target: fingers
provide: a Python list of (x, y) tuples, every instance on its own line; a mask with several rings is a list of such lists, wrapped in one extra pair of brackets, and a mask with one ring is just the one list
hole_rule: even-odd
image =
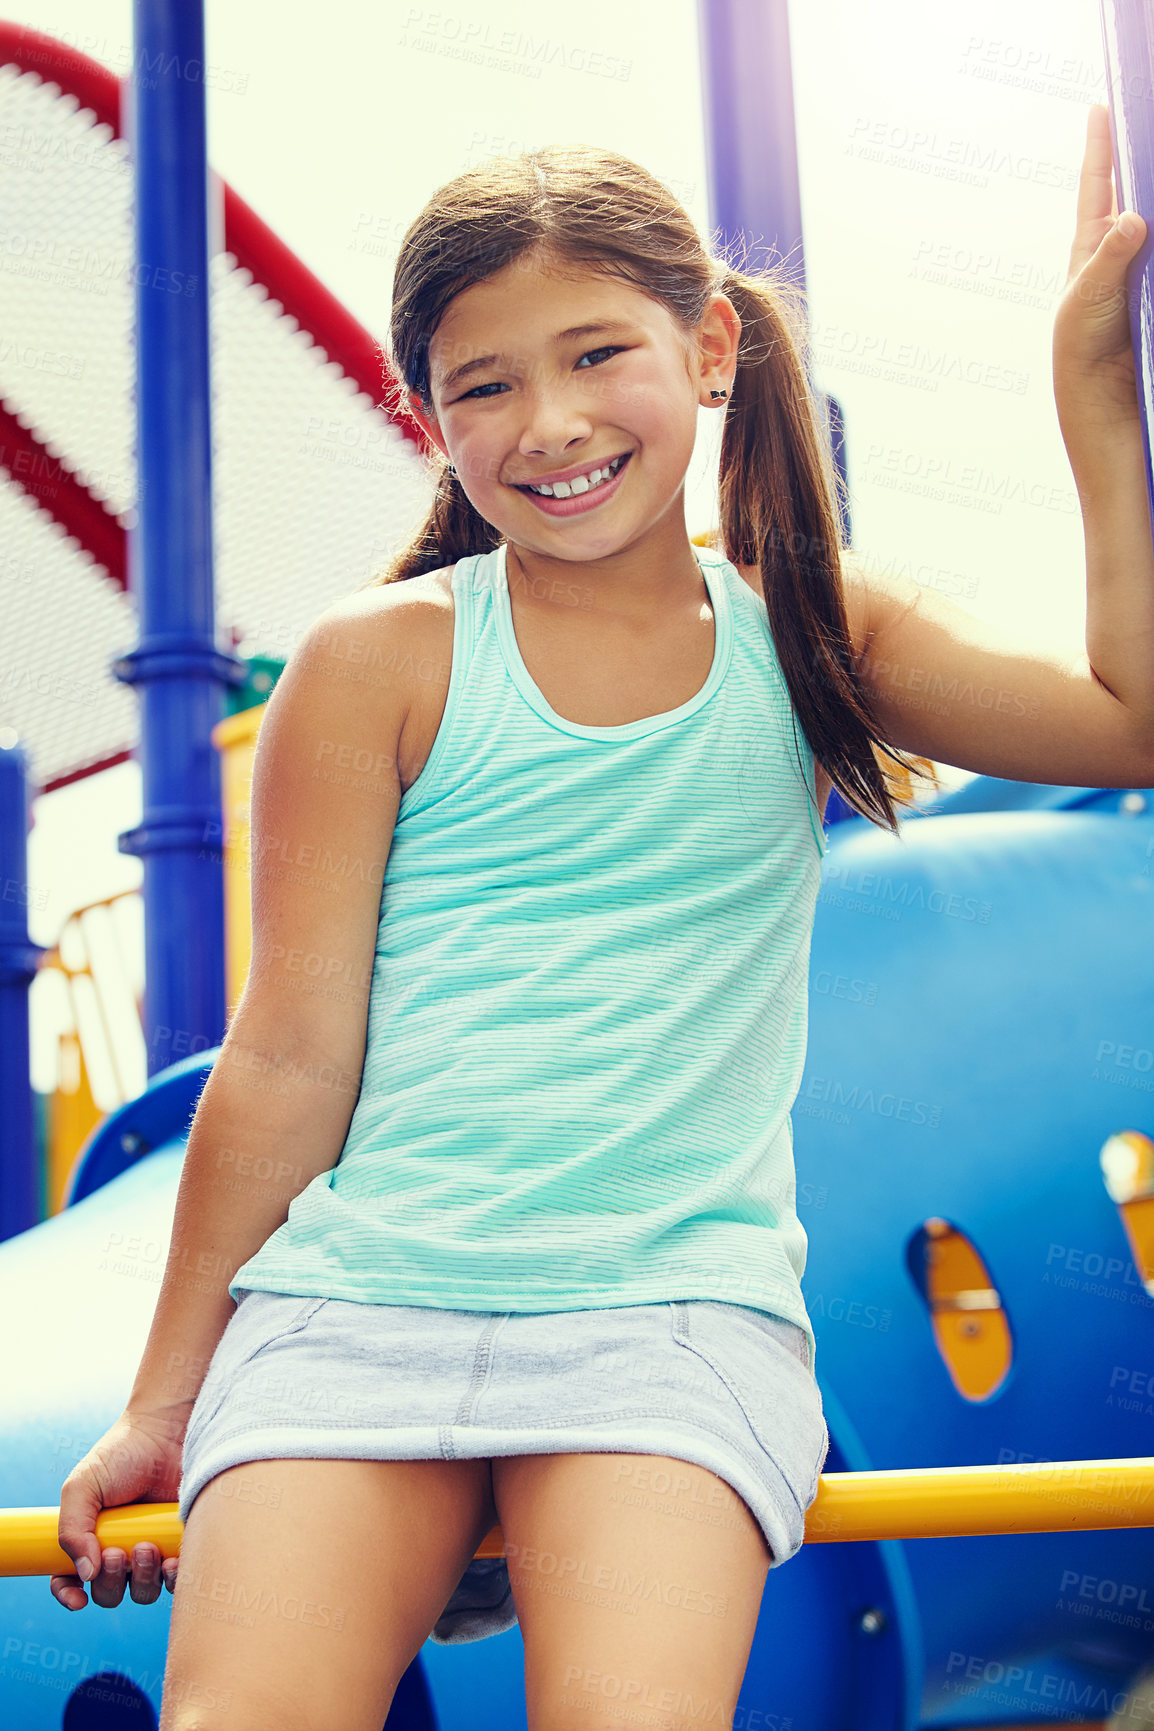
[(179, 1557), (163, 1558), (158, 1545), (144, 1540), (132, 1547), (131, 1559), (123, 1547), (102, 1547), (96, 1529), (101, 1511), (158, 1495), (168, 1500), (176, 1495), (181, 1469), (181, 1436), (169, 1435), (163, 1422), (149, 1417), (139, 1419), (124, 1414), (68, 1475), (61, 1489), (58, 1541), (61, 1549), (75, 1564), (76, 1574), (53, 1574), (50, 1579), (52, 1593), (68, 1610), (80, 1610), (88, 1601), (84, 1585), (90, 1586), (92, 1603), (109, 1609), (120, 1605), (128, 1587), (133, 1603), (155, 1603), (164, 1587), (174, 1592)]
[(1109, 156), (1108, 170), (1110, 183), (1110, 196), (1111, 204), (1110, 215), (1112, 220), (1117, 218), (1118, 212), (1117, 192), (1113, 175), (1113, 148), (1108, 109), (1103, 105), (1099, 105), (1101, 118), (1098, 124), (1104, 136), (1105, 146)]
[[(94, 1573), (101, 1567), (101, 1550), (95, 1534), (95, 1521), (103, 1506), (101, 1494), (88, 1474), (75, 1469), (62, 1485), (58, 1529), (58, 1542), (61, 1548), (77, 1565)], [(57, 1575), (51, 1579), (52, 1592), (69, 1608), (78, 1609), (87, 1601), (81, 1581), (77, 1576)]]
[(1093, 104), (1089, 110), (1085, 153), (1078, 187), (1075, 237), (1071, 251), (1068, 280), (1077, 275), (1097, 249), (1110, 224), (1118, 214), (1116, 191), (1113, 180), (1113, 149), (1108, 107), (1103, 104)]
[(127, 1557), (125, 1552), (116, 1546), (102, 1552), (102, 1563), (100, 1569), (90, 1582), (90, 1591), (93, 1604), (106, 1608), (115, 1608), (120, 1604), (129, 1578)]
[[(102, 1552), (100, 1568), (90, 1583), (92, 1602), (103, 1608), (116, 1608), (122, 1601), (127, 1586), (132, 1601), (141, 1604), (155, 1603), (164, 1587), (173, 1593), (179, 1564), (178, 1556), (163, 1559), (157, 1545), (142, 1541), (133, 1548), (131, 1566), (124, 1550), (119, 1547), (110, 1547)], [(53, 1575), (50, 1583), (53, 1594), (68, 1610), (79, 1610), (88, 1602), (83, 1586), (74, 1575)]]
[(1088, 118), (1086, 148), (1078, 192), (1077, 219), (1079, 225), (1099, 221), (1109, 217), (1113, 200), (1113, 153), (1108, 110), (1103, 104), (1092, 105)]
[(69, 1574), (51, 1576), (50, 1583), (51, 1592), (66, 1609), (77, 1610), (84, 1608), (87, 1603), (87, 1595), (76, 1576)]

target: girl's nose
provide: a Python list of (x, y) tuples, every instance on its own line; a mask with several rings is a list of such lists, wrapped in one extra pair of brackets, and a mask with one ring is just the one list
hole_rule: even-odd
[(560, 394), (547, 393), (539, 396), (527, 412), (519, 449), (522, 456), (543, 457), (562, 461), (571, 450), (589, 437), (593, 426), (587, 406), (566, 402)]

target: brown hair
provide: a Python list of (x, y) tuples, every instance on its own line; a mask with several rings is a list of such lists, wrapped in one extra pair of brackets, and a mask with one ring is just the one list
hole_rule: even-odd
[[(759, 567), (774, 643), (797, 718), (816, 757), (850, 805), (865, 817), (897, 831), (896, 804), (908, 802), (909, 773), (926, 760), (904, 758), (881, 738), (855, 667), (842, 586), (843, 547), (836, 499), (839, 480), (806, 375), (806, 326), (803, 295), (778, 268), (742, 269), (709, 255), (686, 211), (659, 180), (627, 158), (596, 147), (557, 145), (489, 161), (437, 190), (404, 236), (395, 272), (388, 362), (399, 403), (401, 380), (430, 416), (434, 414), (428, 358), (433, 337), (453, 297), (516, 261), (618, 277), (667, 308), (690, 355), (711, 293), (724, 291), (742, 322), (737, 371), (725, 418), (719, 469), (720, 549), (732, 563)], [(426, 519), (405, 549), (363, 587), (412, 577), (497, 548), (503, 536), (473, 508), (460, 481), (437, 451), (438, 486)], [(896, 776), (884, 766), (879, 753), (901, 768)]]

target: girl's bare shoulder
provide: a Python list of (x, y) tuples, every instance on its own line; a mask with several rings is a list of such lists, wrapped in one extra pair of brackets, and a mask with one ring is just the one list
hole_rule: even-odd
[(369, 623), (403, 704), (397, 748), (397, 761), (402, 790), (411, 786), (423, 769), (442, 720), (451, 677), (454, 636), (454, 608), (451, 585), (453, 565), (392, 583), (373, 585), (351, 597)]
[(451, 583), (454, 566), (449, 566), (398, 581), (371, 583), (344, 596), (336, 605), (367, 618), (379, 617), (392, 619), (409, 615), (417, 619), (425, 614), (442, 612), (452, 607)]
[(293, 661), (309, 665), (317, 674), (330, 674), (359, 685), (366, 701), (386, 708), (401, 728), (405, 726), (412, 711), (427, 704), (430, 692), (448, 689), (453, 639), (452, 566), (393, 583), (371, 584), (337, 598), (315, 621), (294, 653)]
[(410, 656), (418, 660), (443, 644), (446, 637), (451, 651), (453, 624), (452, 565), (399, 581), (369, 585), (344, 596), (327, 610), (326, 618), (360, 628), (398, 657), (397, 666), (407, 663)]

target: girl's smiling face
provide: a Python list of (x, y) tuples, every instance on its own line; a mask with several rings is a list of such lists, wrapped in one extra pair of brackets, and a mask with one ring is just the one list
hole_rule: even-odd
[[(430, 344), (430, 376), (435, 414), (429, 418), (410, 396), (410, 404), (436, 445), (449, 457), (474, 508), (508, 540), (548, 556), (596, 559), (632, 542), (680, 500), (696, 437), (698, 405), (711, 402), (708, 390), (731, 386), (740, 325), (725, 295), (711, 296), (700, 354), (689, 348), (668, 310), (625, 281), (576, 270), (564, 276), (524, 257), (452, 300)], [(538, 504), (525, 486), (578, 470), (597, 469), (625, 454), (619, 474), (571, 497)]]

